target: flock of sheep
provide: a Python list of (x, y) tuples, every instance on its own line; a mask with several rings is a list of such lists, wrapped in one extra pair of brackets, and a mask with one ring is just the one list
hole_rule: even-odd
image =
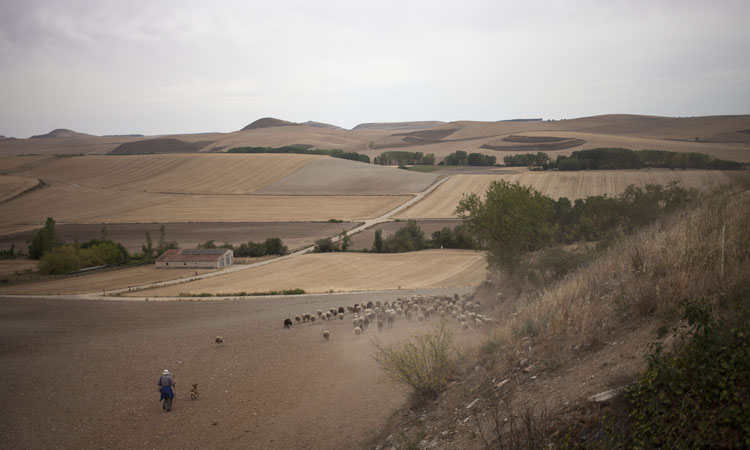
[[(481, 304), (477, 301), (472, 301), (472, 296), (468, 294), (461, 298), (457, 293), (452, 296), (426, 296), (418, 295), (410, 297), (400, 297), (392, 302), (370, 301), (366, 303), (342, 306), (325, 311), (319, 310), (315, 313), (306, 313), (297, 315), (293, 318), (298, 324), (313, 323), (317, 321), (344, 320), (346, 313), (350, 315), (353, 327), (353, 332), (356, 336), (360, 336), (371, 326), (377, 326), (378, 331), (393, 327), (396, 320), (405, 319), (410, 322), (414, 320), (420, 322), (429, 321), (432, 317), (448, 318), (458, 321), (462, 329), (466, 329), (494, 324), (494, 320), (481, 314)], [(291, 318), (285, 318), (284, 323), (284, 328), (290, 328), (294, 323)], [(328, 341), (330, 334), (330, 330), (323, 330), (323, 338)]]

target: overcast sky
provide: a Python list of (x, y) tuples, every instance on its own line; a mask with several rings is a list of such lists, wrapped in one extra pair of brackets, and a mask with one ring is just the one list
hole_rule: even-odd
[(0, 0), (0, 135), (26, 137), (62, 127), (93, 134), (163, 134), (237, 130), (259, 118), (269, 116), (297, 122), (315, 120), (350, 128), (361, 122), (428, 120), (497, 120), (515, 118), (569, 118), (610, 113), (624, 113), (683, 116), (750, 113), (750, 0), (601, 1), (385, 0), (362, 2), (354, 0), (192, 1), (126, 0)]

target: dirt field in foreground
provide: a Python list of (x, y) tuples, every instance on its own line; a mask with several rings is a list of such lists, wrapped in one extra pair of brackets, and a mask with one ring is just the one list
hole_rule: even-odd
[[(352, 334), (350, 320), (298, 325), (284, 331), (281, 321), (289, 315), (369, 300), (392, 300), (408, 291), (362, 294), (259, 298), (236, 301), (149, 302), (22, 300), (0, 299), (0, 396), (3, 400), (3, 412), (0, 416), (0, 440), (3, 448), (24, 449), (53, 448), (78, 449), (102, 448), (343, 449), (351, 449), (376, 434), (389, 415), (406, 401), (406, 391), (386, 379), (371, 357), (371, 339), (379, 333), (371, 329), (358, 339)], [(164, 367), (175, 375), (178, 393), (172, 413), (161, 410), (155, 383)], [(417, 326), (401, 320), (393, 330), (378, 335), (385, 343), (410, 335)], [(196, 402), (189, 399), (190, 384), (199, 383), (200, 397)], [(322, 341), (323, 329), (331, 330), (331, 342)], [(447, 294), (466, 292), (466, 288), (433, 292)], [(224, 336), (224, 345), (213, 343), (216, 335)]]

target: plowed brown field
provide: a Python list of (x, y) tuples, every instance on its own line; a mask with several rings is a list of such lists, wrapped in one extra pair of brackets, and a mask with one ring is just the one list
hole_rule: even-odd
[(498, 175), (456, 175), (440, 186), (423, 200), (397, 216), (401, 218), (455, 218), (454, 211), (462, 197), (471, 193), (483, 194), (492, 181), (505, 180), (533, 187), (545, 195), (554, 198), (566, 197), (571, 200), (594, 195), (618, 195), (630, 184), (641, 186), (648, 184), (665, 184), (677, 179), (684, 187), (706, 188), (710, 186), (727, 183), (731, 178), (744, 175), (742, 172), (646, 170), (644, 171), (591, 171), (569, 172), (525, 171), (516, 174)]
[(309, 254), (242, 271), (179, 285), (140, 291), (137, 296), (176, 296), (182, 293), (207, 293), (218, 294), (242, 292), (262, 292), (298, 288), (310, 293), (349, 291), (407, 289), (443, 287), (472, 286), (482, 282), (486, 275), (486, 259), (483, 253), (459, 250), (429, 250), (396, 254), (333, 253), (321, 254)]

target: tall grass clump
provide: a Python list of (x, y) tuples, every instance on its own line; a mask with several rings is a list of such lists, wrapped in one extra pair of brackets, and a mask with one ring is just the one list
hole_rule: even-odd
[(495, 307), (498, 316), (505, 317), (497, 332), (505, 336), (506, 347), (498, 352), (513, 353), (531, 340), (546, 343), (549, 350), (559, 355), (600, 345), (614, 328), (622, 324), (633, 323), (647, 317), (665, 317), (676, 320), (680, 302), (686, 299), (703, 297), (715, 299), (747, 278), (750, 270), (750, 192), (722, 188), (705, 195), (693, 205), (672, 213), (609, 246), (602, 255), (543, 291), (522, 292), (516, 302), (499, 302), (492, 296), (484, 301), (486, 305)]
[(457, 359), (457, 351), (454, 345), (454, 335), (444, 319), (430, 331), (413, 334), (411, 339), (402, 344), (393, 346), (384, 346), (376, 344), (375, 360), (391, 379), (412, 389), (414, 396), (419, 399), (433, 398), (442, 391), (447, 384), (455, 367)]

